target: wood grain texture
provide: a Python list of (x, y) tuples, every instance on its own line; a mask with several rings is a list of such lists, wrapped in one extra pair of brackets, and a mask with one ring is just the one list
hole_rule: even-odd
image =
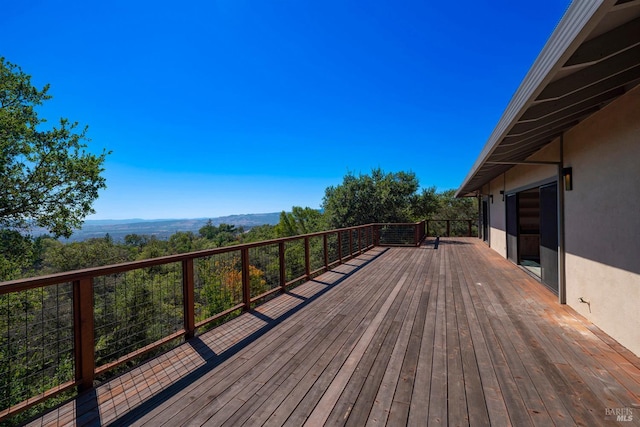
[(640, 360), (570, 308), (557, 304), (555, 294), (474, 238), (442, 238), (437, 251), (430, 243), (417, 248), (373, 249), (219, 327), (59, 407), (36, 420), (31, 425), (109, 425), (172, 426), (340, 425), (433, 426), (620, 425), (605, 419), (605, 408), (634, 408), (640, 414)]

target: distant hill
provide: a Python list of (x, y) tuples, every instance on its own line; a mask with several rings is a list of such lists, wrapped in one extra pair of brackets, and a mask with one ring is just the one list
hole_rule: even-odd
[[(108, 233), (115, 241), (122, 241), (127, 234), (138, 234), (153, 235), (160, 239), (164, 239), (178, 231), (185, 232), (191, 231), (195, 233), (211, 219), (212, 223), (217, 226), (224, 223), (247, 229), (261, 225), (276, 225), (279, 221), (280, 212), (275, 213), (248, 214), (232, 215), (213, 218), (181, 219), (168, 219), (148, 220), (136, 219), (114, 220), (86, 220), (81, 229), (75, 231), (72, 236), (64, 241), (82, 241), (90, 238), (103, 237)], [(35, 235), (46, 234), (44, 229), (34, 229), (31, 234)]]

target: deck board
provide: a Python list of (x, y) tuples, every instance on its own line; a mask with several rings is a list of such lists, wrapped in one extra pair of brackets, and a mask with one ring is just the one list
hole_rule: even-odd
[(537, 281), (474, 238), (444, 238), (436, 250), (431, 243), (417, 248), (376, 248), (209, 332), (59, 407), (31, 423), (39, 425), (239, 426), (326, 425), (414, 426), (457, 425), (478, 426), (621, 425), (605, 418), (605, 408), (634, 408), (634, 425), (640, 418), (640, 359), (567, 306), (558, 305), (557, 298)]
[(431, 378), (434, 350), (434, 346), (436, 315), (436, 309), (438, 290), (436, 284), (440, 273), (439, 266), (442, 250), (433, 250), (433, 256), (434, 260), (429, 271), (427, 273), (427, 278), (422, 284), (425, 289), (423, 292), (428, 293), (428, 299), (426, 312), (424, 312), (425, 322), (423, 326), (421, 343), (414, 381), (414, 386), (409, 409), (408, 420), (408, 425), (426, 425), (429, 412), (429, 398), (431, 390)]

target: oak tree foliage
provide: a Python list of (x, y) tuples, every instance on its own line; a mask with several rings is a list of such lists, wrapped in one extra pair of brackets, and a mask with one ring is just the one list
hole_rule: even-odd
[(81, 225), (84, 217), (94, 212), (91, 206), (98, 196), (98, 191), (106, 186), (102, 175), (105, 158), (109, 153), (103, 150), (98, 156), (87, 151), (87, 127), (81, 128), (78, 123), (61, 117), (57, 126), (49, 126), (35, 109), (51, 98), (48, 84), (40, 90), (31, 84), (31, 77), (23, 72), (21, 68), (0, 56), (0, 228), (27, 229), (32, 225), (44, 227), (53, 235), (69, 237), (74, 229)]
[(465, 220), (473, 218), (477, 215), (477, 201), (473, 198), (465, 198), (459, 199), (455, 197), (455, 190), (446, 190), (438, 193), (434, 187), (421, 188), (414, 172), (385, 172), (379, 168), (375, 168), (368, 174), (355, 175), (351, 172), (344, 176), (342, 184), (328, 187), (325, 191), (322, 207), (324, 208), (325, 221), (329, 228), (337, 228), (374, 223), (396, 223), (420, 221), (426, 219), (446, 219)]
[(303, 208), (299, 206), (293, 206), (291, 212), (281, 211), (279, 223), (275, 227), (275, 231), (278, 237), (286, 237), (317, 232), (325, 230), (323, 214), (318, 210), (307, 207)]
[(418, 180), (413, 172), (385, 173), (381, 168), (372, 169), (371, 175), (362, 175), (356, 176), (350, 172), (345, 176), (341, 185), (328, 187), (325, 191), (323, 206), (330, 228), (336, 228), (381, 222), (405, 222), (410, 220), (412, 215), (412, 202), (419, 187)]

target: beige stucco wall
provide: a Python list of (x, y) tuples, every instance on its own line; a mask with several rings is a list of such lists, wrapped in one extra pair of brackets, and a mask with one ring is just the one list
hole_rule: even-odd
[[(564, 166), (573, 168), (573, 190), (565, 192), (566, 295), (567, 303), (634, 353), (640, 356), (640, 87), (637, 87), (564, 134)], [(484, 187), (483, 194), (494, 193), (494, 202), (490, 206), (490, 246), (506, 258), (505, 206), (499, 193), (504, 187), (506, 194), (555, 177), (558, 169), (554, 166), (542, 166), (521, 165), (513, 168)], [(560, 152), (560, 143), (558, 139), (529, 159), (558, 161)], [(590, 306), (577, 300), (581, 297), (590, 302)]]
[[(640, 87), (637, 87), (570, 131), (565, 136), (565, 165), (573, 168), (574, 189), (565, 193), (566, 242), (566, 275), (567, 303), (636, 354), (640, 356)], [(590, 302), (590, 307), (577, 301), (581, 297)]]
[(502, 256), (506, 258), (507, 257), (506, 246), (506, 225), (505, 204), (500, 193), (504, 187), (502, 176), (484, 187), (483, 192), (485, 194), (493, 194), (493, 203), (489, 202), (489, 245)]

